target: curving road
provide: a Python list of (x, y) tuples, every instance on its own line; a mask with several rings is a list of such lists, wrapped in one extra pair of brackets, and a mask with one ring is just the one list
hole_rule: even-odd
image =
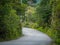
[(50, 37), (49, 37), (45, 34), (34, 29), (28, 28), (24, 28), (23, 27), (22, 32), (24, 36), (19, 38), (20, 39), (10, 41), (2, 42), (0, 42), (0, 45), (51, 45), (52, 40), (51, 39)]

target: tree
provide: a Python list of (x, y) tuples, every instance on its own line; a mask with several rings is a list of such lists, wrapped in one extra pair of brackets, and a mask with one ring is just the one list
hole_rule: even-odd
[(60, 2), (59, 4), (60, 0), (52, 0), (54, 1), (51, 0), (52, 6), (52, 19), (51, 24), (53, 29), (57, 31), (56, 34), (57, 34), (56, 37), (56, 41), (57, 45), (59, 45), (60, 43)]
[(49, 0), (42, 0), (38, 6), (37, 5), (37, 9), (38, 21), (39, 26), (44, 26), (42, 27), (50, 26), (51, 22), (50, 24), (50, 20), (52, 12), (50, 11), (52, 11), (49, 3)]
[(20, 21), (20, 19), (18, 15), (16, 15), (16, 10), (14, 10), (11, 4), (13, 3), (17, 3), (13, 1), (17, 1), (15, 0), (1, 0), (0, 3), (0, 41), (10, 40), (15, 39), (21, 36), (22, 34), (21, 26)]

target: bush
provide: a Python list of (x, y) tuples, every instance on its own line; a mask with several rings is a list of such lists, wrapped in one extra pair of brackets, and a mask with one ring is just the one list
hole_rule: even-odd
[(10, 5), (5, 5), (4, 7), (0, 8), (0, 11), (3, 13), (0, 13), (0, 41), (10, 40), (15, 39), (21, 36), (22, 33), (20, 21), (19, 17), (16, 15), (16, 11), (9, 6)]

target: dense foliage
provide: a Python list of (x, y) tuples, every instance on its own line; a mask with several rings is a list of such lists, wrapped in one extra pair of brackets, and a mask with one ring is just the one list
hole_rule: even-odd
[(52, 23), (51, 21), (52, 28), (56, 30), (56, 35), (57, 33), (56, 38), (56, 40), (55, 38), (57, 45), (59, 45), (60, 43), (60, 2), (59, 4), (60, 0), (53, 0), (55, 1), (51, 1), (52, 5)]
[[(39, 16), (40, 18), (39, 18), (39, 23), (43, 28), (37, 28), (43, 32), (44, 32), (49, 35), (49, 36), (52, 37), (53, 40), (55, 41), (56, 45), (59, 45), (60, 44), (60, 37), (59, 36), (60, 36), (60, 24), (59, 23), (60, 23), (60, 18), (59, 17), (60, 17), (60, 12), (59, 12), (60, 11), (60, 3), (59, 2), (60, 2), (59, 0), (44, 0), (44, 1), (42, 0), (39, 6), (37, 9), (38, 11), (37, 13), (38, 13)], [(49, 27), (49, 29), (47, 27)], [(45, 29), (44, 26), (45, 26)], [(46, 26), (48, 26), (46, 27)], [(41, 22), (41, 23), (40, 23)], [(42, 24), (42, 25), (41, 24)], [(43, 28), (44, 28), (44, 29)]]
[(14, 0), (1, 0), (0, 3), (0, 41), (10, 40), (15, 39), (21, 36), (22, 34), (21, 28), (20, 19), (18, 15), (16, 15), (16, 10), (14, 10), (12, 5), (10, 5), (14, 2), (15, 4)]
[(22, 24), (22, 26), (27, 27), (34, 28), (45, 33), (51, 37), (56, 45), (59, 45), (60, 43), (60, 0), (41, 0), (40, 2), (36, 0), (1, 0), (0, 3), (0, 31), (1, 29), (0, 33), (0, 37), (1, 35), (0, 39), (3, 38), (4, 40), (4, 38), (8, 39), (9, 38), (10, 39), (18, 37), (21, 35), (21, 26), (19, 18), (20, 17)]
[[(47, 0), (44, 1), (42, 0), (40, 4), (38, 5), (37, 10), (37, 14), (39, 17), (38, 16), (39, 19), (38, 20), (39, 26), (43, 26), (44, 27), (48, 26), (49, 27), (51, 23), (50, 22), (51, 18), (50, 20), (51, 14), (52, 13), (51, 10), (52, 12), (50, 5), (49, 4), (49, 0), (45, 1)], [(41, 22), (41, 23), (40, 24), (40, 22)]]
[(38, 3), (35, 7), (30, 5), (31, 6), (28, 6), (25, 14), (26, 18), (27, 19), (23, 22), (23, 26), (37, 29), (40, 31), (44, 32), (45, 33), (51, 37), (53, 39), (54, 43), (53, 45), (56, 43), (56, 45), (59, 45), (60, 43), (60, 2), (59, 4), (60, 0), (41, 0), (40, 3)]

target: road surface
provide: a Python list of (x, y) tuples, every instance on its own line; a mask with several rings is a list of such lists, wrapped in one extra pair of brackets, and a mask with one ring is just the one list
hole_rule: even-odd
[(24, 36), (19, 38), (19, 39), (8, 41), (4, 42), (0, 42), (0, 45), (50, 45), (52, 40), (52, 39), (45, 34), (41, 32), (34, 29), (28, 28), (22, 28), (22, 32)]

